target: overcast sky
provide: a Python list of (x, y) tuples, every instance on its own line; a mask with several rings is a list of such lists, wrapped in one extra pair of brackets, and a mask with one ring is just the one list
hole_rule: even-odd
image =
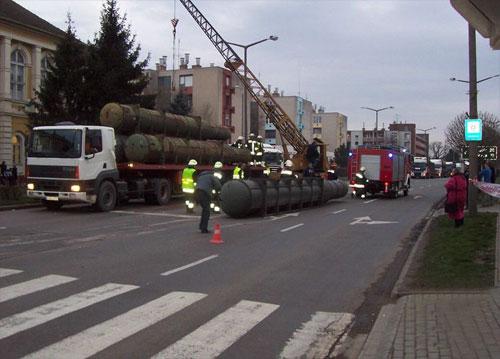
[[(262, 82), (277, 87), (287, 95), (299, 95), (330, 111), (340, 112), (348, 116), (348, 129), (372, 128), (375, 124), (375, 112), (360, 109), (361, 106), (376, 108), (394, 106), (395, 110), (387, 110), (379, 113), (379, 126), (395, 121), (414, 122), (420, 130), (436, 126), (437, 130), (430, 131), (431, 140), (443, 140), (446, 126), (459, 112), (468, 111), (468, 84), (448, 81), (450, 77), (468, 80), (467, 23), (451, 6), (448, 0), (350, 1), (260, 0), (194, 0), (195, 4), (224, 38), (228, 41), (246, 44), (273, 35), (280, 36), (277, 42), (269, 41), (249, 49), (249, 66), (255, 74), (259, 74)], [(150, 69), (154, 67), (160, 56), (168, 56), (168, 68), (172, 67), (172, 27), (170, 21), (174, 16), (174, 0), (117, 0), (121, 13), (125, 13), (142, 48), (143, 57), (151, 54)], [(71, 11), (78, 37), (84, 41), (90, 40), (98, 30), (102, 1), (15, 0), (20, 4), (61, 29), (66, 29), (66, 13)], [(223, 65), (222, 58), (181, 4), (176, 0), (176, 17), (180, 19), (177, 30), (181, 54), (189, 52), (193, 63), (195, 57), (201, 57), (202, 65)], [(492, 51), (487, 40), (477, 34), (478, 80), (500, 73), (500, 51)], [(500, 115), (500, 77), (479, 84), (478, 109)]]

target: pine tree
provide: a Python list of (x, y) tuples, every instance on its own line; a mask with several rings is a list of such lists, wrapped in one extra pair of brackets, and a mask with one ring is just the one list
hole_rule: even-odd
[(126, 25), (126, 15), (120, 16), (116, 0), (105, 0), (101, 14), (101, 27), (92, 44), (89, 44), (89, 94), (96, 119), (101, 108), (108, 102), (131, 103), (141, 103), (140, 95), (147, 84), (147, 78), (143, 72), (147, 65), (149, 57), (142, 61), (137, 62), (140, 54), (140, 45), (136, 43), (136, 36), (131, 34), (130, 25)]
[(169, 112), (180, 115), (187, 115), (191, 112), (191, 107), (188, 101), (188, 97), (181, 91), (177, 93), (177, 94), (174, 98), (174, 99), (170, 105), (170, 107)]
[(37, 111), (29, 115), (33, 121), (33, 125), (48, 125), (63, 121), (71, 121), (77, 123), (87, 123), (89, 120), (88, 106), (84, 103), (86, 98), (84, 94), (85, 60), (85, 49), (83, 44), (77, 39), (70, 14), (68, 13), (67, 27), (66, 34), (63, 40), (59, 43), (48, 64), (48, 70), (45, 77), (42, 81), (39, 91), (36, 91), (36, 95), (35, 99), (32, 103)]

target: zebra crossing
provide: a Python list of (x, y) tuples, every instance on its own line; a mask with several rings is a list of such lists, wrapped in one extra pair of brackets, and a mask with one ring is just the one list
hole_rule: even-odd
[[(88, 358), (156, 324), (206, 298), (208, 294), (182, 291), (173, 291), (67, 337), (26, 355), (25, 358)], [(174, 343), (160, 350), (153, 358), (214, 358), (220, 355), (259, 324), (279, 310), (281, 305), (247, 300), (242, 300), (223, 311)], [(0, 346), (2, 340), (96, 304), (132, 291), (140, 290), (139, 286), (115, 283), (107, 283), (0, 319)], [(354, 319), (350, 313), (333, 313), (317, 312), (311, 316), (311, 321), (303, 324), (284, 345), (280, 358), (292, 358), (311, 354), (311, 350), (315, 350), (312, 356), (321, 351), (318, 347), (325, 341), (327, 349), (337, 339), (331, 335), (343, 335)], [(77, 278), (52, 274), (0, 288), (0, 304), (9, 301), (78, 280)], [(23, 273), (19, 270), (0, 268), (0, 276), (4, 277)]]

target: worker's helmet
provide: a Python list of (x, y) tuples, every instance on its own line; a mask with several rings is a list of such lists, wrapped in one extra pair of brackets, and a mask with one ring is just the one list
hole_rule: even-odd
[(259, 135), (257, 137), (258, 142), (259, 141), (263, 141), (263, 137)]
[(248, 137), (253, 139), (255, 136), (255, 134), (254, 133), (250, 133)]
[(195, 159), (191, 159), (188, 163), (189, 166), (195, 166), (197, 165), (197, 161)]
[(243, 141), (244, 140), (243, 136), (238, 136), (237, 141)]
[(284, 167), (293, 167), (293, 162), (290, 160), (286, 160), (284, 165), (286, 166)]
[(215, 161), (214, 168), (215, 169), (219, 169), (223, 167), (223, 166), (222, 162), (218, 161), (216, 163)]
[(361, 167), (360, 170), (361, 172), (365, 172), (366, 170), (366, 168), (365, 167)]

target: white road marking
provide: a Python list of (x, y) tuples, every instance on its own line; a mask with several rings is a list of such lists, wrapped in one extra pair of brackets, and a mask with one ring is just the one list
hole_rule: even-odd
[(78, 278), (56, 275), (48, 275), (42, 277), (20, 283), (8, 286), (0, 289), (0, 303), (22, 296), (46, 289), (56, 286), (71, 282)]
[(8, 228), (4, 226), (0, 226), (0, 230), (4, 230)]
[[(156, 216), (166, 217), (181, 218), (191, 218), (189, 219), (195, 218), (199, 218), (192, 215), (186, 215), (174, 214), (166, 213), (146, 212), (127, 211), (121, 210), (114, 210), (116, 211), (111, 211), (112, 213), (131, 214), (139, 215)], [(210, 216), (213, 217), (215, 216)]]
[(7, 243), (0, 244), (0, 247), (8, 247), (25, 245), (34, 244), (38, 244), (65, 240), (70, 238), (66, 236), (67, 237), (59, 237), (47, 239), (34, 240), (22, 241)]
[(214, 259), (218, 257), (218, 255), (213, 255), (202, 259), (183, 266), (165, 272), (160, 275), (164, 276), (167, 276), (180, 271), (190, 268), (210, 260)]
[(345, 209), (340, 209), (342, 210), (339, 210), (331, 213), (335, 214), (339, 214), (344, 212), (348, 210)]
[(413, 197), (415, 198), (413, 199), (419, 199), (423, 197), (424, 196), (418, 195), (417, 195)]
[(23, 272), (22, 270), (10, 269), (0, 268), (0, 277), (4, 277), (16, 274)]
[(271, 221), (277, 220), (289, 217), (296, 217), (300, 215), (300, 212), (294, 212), (292, 213), (288, 213), (283, 215), (277, 216), (270, 216), (269, 219)]
[(374, 199), (366, 201), (362, 202), (365, 204), (373, 203), (371, 202), (377, 201), (377, 199)]
[(138, 288), (137, 286), (109, 283), (102, 286), (98, 287), (46, 304), (37, 307), (30, 310), (7, 317), (0, 320), (0, 339), (5, 338), (17, 333), (47, 322), (67, 314), (132, 290)]
[(292, 337), (288, 340), (287, 344), (280, 354), (280, 358), (325, 358), (328, 354), (332, 343), (346, 334), (346, 330), (354, 319), (354, 315), (347, 313), (339, 313), (317, 312), (312, 316), (310, 321), (303, 323), (301, 328), (294, 333)]
[(218, 356), (230, 346), (273, 312), (280, 307), (277, 305), (243, 300), (211, 320), (153, 357), (154, 358), (188, 358), (192, 359), (199, 358), (203, 359), (214, 358)]
[(128, 337), (166, 318), (196, 302), (206, 297), (206, 294), (186, 292), (173, 292), (166, 295), (104, 322), (96, 325), (61, 341), (53, 344), (27, 356), (24, 358), (41, 358), (54, 359), (59, 358), (64, 359), (69, 357), (73, 359), (80, 358), (87, 358)]
[(171, 224), (174, 223), (184, 222), (192, 220), (197, 220), (200, 218), (196, 217), (191, 217), (193, 218), (185, 219), (174, 220), (172, 221), (162, 222), (151, 224), (150, 223), (150, 227), (165, 225)]
[(280, 230), (280, 232), (286, 232), (302, 226), (305, 224), (303, 223), (301, 223), (296, 225)]
[(364, 217), (360, 217), (354, 218), (354, 221), (350, 223), (350, 225), (363, 224), (369, 225), (380, 224), (391, 224), (398, 223), (400, 222), (392, 221), (375, 221), (370, 218), (372, 217), (366, 216)]

